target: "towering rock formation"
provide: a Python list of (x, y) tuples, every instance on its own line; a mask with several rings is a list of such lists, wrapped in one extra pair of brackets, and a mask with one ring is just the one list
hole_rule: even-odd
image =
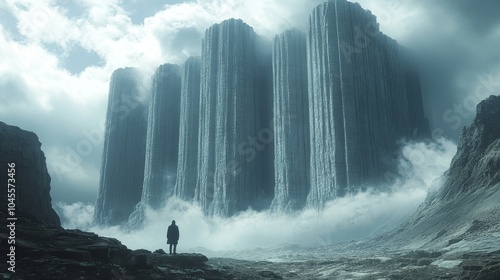
[[(47, 170), (46, 160), (36, 133), (23, 130), (18, 127), (8, 125), (0, 121), (0, 166), (2, 166), (2, 171), (0, 177), (3, 187), (0, 193), (0, 197), (3, 209), (2, 212), (6, 212), (8, 203), (13, 202), (15, 205), (14, 209), (22, 209), (27, 213), (50, 225), (60, 227), (60, 219), (51, 206), (50, 187), (51, 178)], [(6, 183), (12, 183), (13, 186), (8, 187)], [(11, 169), (8, 164), (16, 165)], [(14, 201), (9, 201), (8, 198), (14, 198)], [(18, 212), (14, 217), (20, 217)], [(7, 174), (13, 174), (11, 177)], [(12, 172), (8, 172), (9, 168)]]
[(173, 193), (176, 180), (178, 158), (179, 136), (180, 101), (181, 83), (181, 69), (178, 65), (168, 64), (163, 64), (155, 72), (152, 83), (151, 95), (149, 105), (148, 118), (144, 180), (141, 204), (149, 206), (153, 208), (159, 208)]
[(380, 33), (375, 17), (368, 11), (362, 9), (359, 5), (342, 0), (337, 0), (324, 3), (315, 8), (309, 20), (307, 39), (310, 125), (311, 129), (311, 189), (307, 202), (312, 206), (321, 206), (326, 200), (352, 193), (362, 189), (368, 185), (376, 185), (384, 182), (384, 174), (394, 168), (394, 154), (397, 150), (396, 142), (402, 138), (411, 136), (415, 129), (414, 119), (423, 119), (422, 102), (414, 102), (418, 95), (414, 92), (409, 95), (408, 88), (416, 91), (414, 78), (410, 79), (413, 84), (407, 86), (398, 45), (395, 41)]
[(179, 142), (178, 165), (175, 190), (175, 195), (184, 199), (193, 199), (196, 185), (197, 174), (198, 150), (199, 111), (200, 91), (200, 82), (201, 62), (198, 57), (191, 57), (184, 64), (181, 82), (180, 119)]
[(244, 210), (250, 206), (254, 207), (260, 190), (264, 187), (260, 182), (262, 178), (259, 173), (259, 153), (265, 149), (258, 141), (258, 133), (269, 125), (265, 125), (259, 114), (262, 110), (260, 106), (265, 94), (269, 94), (262, 86), (256, 73), (258, 70), (256, 36), (252, 28), (240, 20), (230, 19), (214, 25), (207, 30), (203, 41), (202, 52), (200, 115), (198, 176), (195, 197), (204, 209), (213, 214), (230, 215), (240, 210)]
[(95, 222), (102, 224), (118, 224), (126, 220), (133, 210), (135, 205), (140, 201), (144, 171), (145, 146), (146, 134), (146, 107), (143, 100), (143, 93), (144, 89), (141, 85), (139, 72), (133, 68), (125, 68), (114, 71), (111, 78), (109, 93), (102, 163), (99, 190), (95, 210)]
[(307, 85), (306, 44), (305, 34), (297, 30), (289, 30), (274, 37), (273, 58), (274, 132), (275, 195), (272, 204), (273, 209), (279, 211), (289, 211), (303, 208), (309, 191), (309, 119)]

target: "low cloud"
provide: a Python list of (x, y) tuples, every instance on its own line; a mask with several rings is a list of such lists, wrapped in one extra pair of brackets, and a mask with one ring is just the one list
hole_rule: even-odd
[(195, 204), (174, 198), (169, 200), (164, 208), (158, 211), (147, 210), (144, 228), (133, 232), (127, 232), (117, 227), (91, 227), (88, 219), (92, 206), (80, 204), (61, 205), (58, 212), (63, 216), (64, 226), (72, 226), (95, 232), (100, 235), (117, 238), (131, 249), (143, 248), (153, 250), (166, 247), (166, 229), (173, 219), (177, 222), (181, 235), (178, 251), (195, 250), (200, 247), (215, 251), (242, 250), (260, 247), (271, 247), (281, 244), (322, 245), (345, 241), (357, 240), (383, 232), (398, 224), (403, 218), (415, 211), (425, 198), (434, 180), (442, 175), (448, 168), (452, 158), (456, 151), (456, 145), (449, 140), (441, 139), (435, 142), (422, 143), (418, 142), (408, 143), (402, 150), (400, 162), (400, 174), (397, 181), (391, 187), (391, 191), (382, 193), (373, 191), (368, 191), (328, 202), (322, 211), (309, 209), (289, 214), (280, 214), (267, 211), (259, 212), (248, 210), (232, 217), (226, 218), (205, 216), (200, 208)]

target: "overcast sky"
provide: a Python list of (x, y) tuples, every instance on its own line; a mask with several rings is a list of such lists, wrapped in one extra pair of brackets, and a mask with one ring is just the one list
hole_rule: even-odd
[[(120, 67), (133, 66), (149, 71), (164, 63), (182, 63), (188, 56), (200, 54), (202, 34), (209, 26), (228, 18), (240, 18), (252, 26), (260, 34), (269, 38), (289, 27), (305, 28), (308, 15), (321, 0), (202, 0), (194, 1), (84, 0), (1, 0), (0, 6), (0, 121), (38, 133), (52, 179), (52, 197), (54, 201), (74, 202), (78, 201), (93, 202), (96, 198), (102, 149), (102, 133), (107, 99), (109, 79), (113, 70)], [(421, 71), (425, 108), (432, 125), (435, 136), (443, 135), (456, 140), (462, 127), (470, 123), (479, 100), (491, 94), (500, 95), (500, 0), (473, 0), (358, 0), (360, 4), (377, 16), (382, 31), (413, 51)]]

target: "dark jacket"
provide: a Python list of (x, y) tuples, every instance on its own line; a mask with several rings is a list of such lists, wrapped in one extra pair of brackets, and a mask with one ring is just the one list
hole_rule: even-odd
[(179, 230), (177, 225), (172, 224), (172, 225), (169, 226), (167, 232), (167, 244), (177, 244), (179, 239)]

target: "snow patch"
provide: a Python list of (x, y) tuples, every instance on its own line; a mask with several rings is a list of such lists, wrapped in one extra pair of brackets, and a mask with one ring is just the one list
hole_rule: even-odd
[(443, 260), (439, 259), (441, 260), (437, 260), (431, 263), (431, 265), (437, 266), (441, 268), (450, 269), (454, 268), (461, 264), (463, 262), (460, 260)]

